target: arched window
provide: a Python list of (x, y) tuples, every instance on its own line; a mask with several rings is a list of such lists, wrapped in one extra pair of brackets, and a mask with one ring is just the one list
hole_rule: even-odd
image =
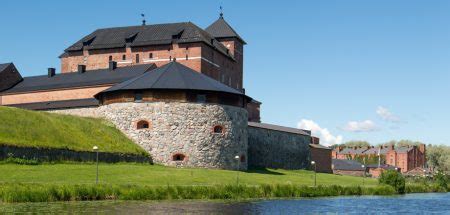
[(126, 55), (123, 55), (122, 58), (122, 60), (126, 60)]
[(246, 156), (245, 155), (241, 155), (240, 157), (240, 161), (241, 163), (246, 162)]
[(109, 61), (112, 61), (113, 59), (114, 58), (110, 55), (109, 57)]
[(172, 56), (170, 56), (169, 59), (169, 61), (172, 61)]
[(175, 153), (172, 157), (172, 160), (175, 161), (184, 161), (186, 157), (184, 154), (178, 153), (176, 155)]
[(139, 56), (140, 58), (139, 54), (136, 54), (136, 63), (139, 63), (140, 61)]
[(215, 127), (214, 125), (213, 131), (214, 133), (219, 134), (223, 134), (224, 132), (224, 127), (220, 125), (216, 125)]
[(136, 127), (138, 130), (141, 129), (149, 129), (150, 127), (150, 123), (148, 121), (144, 120), (141, 120), (136, 123)]
[(153, 57), (153, 53), (149, 53), (149, 58), (152, 59)]
[(188, 55), (186, 53), (186, 60), (188, 60)]

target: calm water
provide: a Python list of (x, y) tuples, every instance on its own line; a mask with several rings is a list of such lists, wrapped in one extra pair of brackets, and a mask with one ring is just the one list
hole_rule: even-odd
[(169, 214), (390, 214), (450, 214), (450, 193), (445, 194), (412, 194), (403, 196), (387, 197), (376, 197), (372, 196), (358, 197), (344, 197), (326, 198), (283, 200), (253, 201), (251, 202), (216, 202), (194, 201), (166, 201), (160, 202), (150, 201), (146, 202), (136, 201), (108, 201), (86, 202), (42, 203), (0, 204), (0, 213), (19, 213), (46, 214), (50, 213), (61, 214)]

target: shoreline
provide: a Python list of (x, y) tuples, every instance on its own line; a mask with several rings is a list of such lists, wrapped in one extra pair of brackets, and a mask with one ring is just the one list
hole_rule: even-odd
[[(337, 185), (325, 186), (283, 185), (278, 184), (274, 185), (259, 185), (255, 186), (243, 185), (222, 185), (200, 186), (150, 186), (128, 185), (107, 185), (103, 184), (95, 185), (54, 185), (32, 184), (2, 184), (0, 187), (0, 203), (55, 202), (66, 201), (66, 202), (111, 200), (118, 201), (155, 201), (180, 200), (233, 201), (251, 201), (264, 200), (310, 198), (325, 197), (352, 196), (384, 196), (403, 195), (396, 192), (394, 188), (386, 185), (380, 185), (373, 187), (349, 186), (341, 186)], [(436, 186), (412, 185), (407, 185), (405, 194), (422, 193), (435, 193), (440, 192), (444, 193), (444, 190)]]

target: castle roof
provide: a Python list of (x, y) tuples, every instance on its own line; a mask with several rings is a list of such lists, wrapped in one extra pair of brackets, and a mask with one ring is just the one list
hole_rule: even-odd
[(219, 82), (211, 78), (177, 62), (172, 62), (163, 66), (145, 73), (129, 80), (123, 82), (103, 91), (98, 94), (116, 91), (133, 90), (195, 90), (204, 91), (221, 92), (245, 96), (244, 93)]
[(221, 38), (236, 38), (245, 44), (247, 43), (237, 34), (237, 33), (225, 20), (222, 16), (219, 19), (205, 29), (207, 32), (216, 38), (220, 39)]
[(15, 67), (13, 63), (6, 63), (4, 64), (0, 64), (0, 92), (4, 90), (6, 90), (12, 87), (16, 84), (22, 80), (22, 77)]
[(180, 23), (174, 23), (121, 27), (98, 29), (83, 38), (67, 48), (64, 52), (76, 51), (80, 51), (86, 48), (89, 50), (104, 49), (132, 47), (136, 47), (154, 45), (169, 45), (173, 43), (183, 43), (202, 42), (215, 49), (230, 58), (234, 59), (228, 52), (226, 47), (215, 39), (214, 37), (207, 32), (191, 22), (184, 22)]
[(311, 136), (311, 132), (306, 130), (299, 129), (281, 126), (264, 123), (262, 123), (250, 122), (249, 120), (248, 125), (250, 127), (254, 127), (266, 129), (271, 130), (275, 130), (290, 133), (298, 134), (306, 136)]
[(151, 69), (155, 68), (155, 64), (143, 64), (141, 65), (123, 67), (119, 67), (113, 70), (107, 69), (91, 70), (80, 73), (76, 72), (57, 74), (51, 77), (46, 75), (27, 77), (13, 87), (1, 93), (13, 93), (35, 91), (59, 89), (64, 88), (71, 88), (78, 87), (99, 85), (116, 84), (140, 75)]

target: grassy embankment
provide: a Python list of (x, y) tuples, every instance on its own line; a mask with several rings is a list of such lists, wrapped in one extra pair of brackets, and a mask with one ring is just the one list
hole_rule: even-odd
[(147, 153), (140, 147), (135, 144), (124, 135), (111, 124), (101, 119), (84, 118), (65, 115), (23, 110), (15, 108), (0, 107), (0, 144), (24, 147), (53, 148), (62, 149), (67, 149), (77, 151), (91, 151), (94, 145), (98, 146), (100, 152), (117, 152), (121, 153), (146, 155)]
[[(237, 171), (202, 169), (180, 169), (155, 165), (119, 163), (121, 164), (100, 164), (100, 184), (95, 186), (95, 164), (78, 164), (30, 165), (0, 164), (0, 172), (7, 174), (0, 174), (0, 201), (7, 202), (75, 201), (82, 200), (101, 200), (110, 199), (133, 200), (160, 200), (183, 199), (235, 199), (311, 197), (349, 195), (391, 195), (396, 194), (395, 188), (388, 186), (380, 186), (375, 179), (366, 178), (363, 187), (361, 177), (341, 176), (329, 174), (317, 174), (318, 187), (313, 187), (314, 181), (314, 173), (306, 170), (252, 170), (245, 172), (239, 172), (239, 186), (236, 181)], [(441, 191), (435, 186), (407, 185), (406, 193), (421, 192), (434, 192)]]
[(391, 194), (396, 192), (390, 187), (378, 187), (375, 179), (365, 179), (365, 187), (357, 187), (362, 185), (362, 178), (358, 177), (331, 175), (333, 174), (317, 174), (318, 188), (311, 187), (314, 183), (314, 173), (306, 170), (253, 170), (245, 172), (239, 172), (239, 187), (236, 180), (238, 172), (225, 170), (176, 168), (144, 164), (120, 164), (100, 164), (99, 185), (95, 185), (95, 164), (54, 164), (32, 165), (0, 164), (0, 172), (8, 174), (0, 174), (0, 200), (6, 202), (20, 202), (72, 200), (92, 200), (113, 199), (136, 200), (185, 199), (236, 199), (259, 198), (328, 196), (344, 195), (381, 194)]

